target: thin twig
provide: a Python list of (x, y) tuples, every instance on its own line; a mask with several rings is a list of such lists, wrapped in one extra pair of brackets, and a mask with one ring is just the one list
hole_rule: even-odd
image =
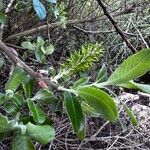
[(124, 33), (120, 27), (119, 27), (117, 22), (114, 18), (109, 12), (107, 7), (103, 2), (102, 0), (97, 0), (99, 5), (100, 5), (104, 12), (104, 13), (108, 18), (113, 25), (116, 30), (116, 32), (120, 35), (127, 45), (128, 47), (132, 52), (133, 53), (137, 52), (137, 51), (133, 46), (128, 40), (126, 35)]
[(133, 26), (137, 31), (140, 37), (144, 44), (145, 44), (146, 48), (150, 48), (149, 47), (142, 34), (140, 31), (132, 21), (131, 22)]
[[(107, 34), (112, 33), (117, 31), (114, 30), (110, 30), (106, 31), (108, 30), (104, 31), (100, 31), (98, 30), (96, 31), (86, 30), (82, 28), (77, 26), (74, 26), (72, 27), (86, 34), (99, 34), (99, 33), (103, 34)], [(124, 34), (137, 37), (137, 34), (129, 33), (124, 31), (123, 30)]]

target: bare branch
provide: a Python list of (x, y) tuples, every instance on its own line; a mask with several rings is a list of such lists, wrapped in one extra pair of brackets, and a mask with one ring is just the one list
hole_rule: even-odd
[(114, 18), (109, 12), (106, 5), (104, 4), (102, 0), (97, 0), (99, 4), (103, 10), (105, 15), (106, 15), (113, 25), (116, 30), (116, 32), (120, 35), (127, 45), (128, 47), (132, 52), (133, 53), (137, 52), (137, 51), (133, 46), (128, 40), (127, 37), (122, 30), (118, 25), (118, 24)]
[(137, 31), (140, 37), (144, 44), (145, 44), (146, 48), (150, 48), (149, 47), (142, 34), (140, 31), (133, 22), (131, 22), (133, 26)]
[[(46, 28), (54, 28), (61, 27), (62, 26), (61, 22), (56, 22), (54, 23), (53, 23), (45, 25), (40, 26), (29, 30), (27, 30), (23, 32), (12, 35), (11, 35), (4, 40), (6, 41), (10, 41), (10, 40), (18, 38), (18, 37), (31, 35), (35, 33), (37, 33), (43, 31), (48, 29)], [(95, 18), (91, 19), (75, 19), (66, 21), (66, 25), (74, 24), (77, 23), (88, 22), (93, 20)]]
[[(104, 31), (98, 31), (100, 30), (96, 31), (90, 31), (92, 30), (89, 31), (84, 29), (77, 26), (74, 26), (72, 27), (86, 34), (99, 34), (99, 33), (103, 34), (107, 34), (117, 32), (114, 30), (110, 30), (106, 31), (108, 30)], [(139, 34), (134, 34), (123, 31), (124, 33), (124, 34), (137, 37), (138, 35)]]

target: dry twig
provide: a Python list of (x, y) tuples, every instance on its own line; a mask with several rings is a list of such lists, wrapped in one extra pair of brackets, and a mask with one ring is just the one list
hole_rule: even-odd
[(109, 12), (107, 7), (103, 2), (102, 0), (97, 0), (99, 4), (103, 10), (105, 15), (106, 15), (113, 25), (116, 30), (116, 32), (120, 35), (127, 45), (128, 47), (132, 52), (133, 53), (135, 53), (137, 51), (133, 46), (128, 40), (127, 37), (122, 30), (118, 25), (118, 24), (114, 18)]

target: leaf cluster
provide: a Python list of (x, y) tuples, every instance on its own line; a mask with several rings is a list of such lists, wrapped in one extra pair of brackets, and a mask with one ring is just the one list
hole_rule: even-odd
[[(38, 37), (36, 41), (37, 42), (30, 42), (29, 40), (22, 42), (21, 46), (26, 49), (30, 52), (35, 54), (36, 60), (41, 63), (45, 63), (46, 59), (46, 56), (51, 55), (54, 51), (55, 49), (53, 45), (48, 43), (48, 44), (47, 43), (42, 37)], [(48, 46), (46, 46), (47, 44)]]

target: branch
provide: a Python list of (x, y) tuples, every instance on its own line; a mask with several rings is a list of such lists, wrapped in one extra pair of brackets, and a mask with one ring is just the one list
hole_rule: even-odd
[[(55, 28), (60, 27), (63, 25), (59, 22), (57, 22), (53, 23), (44, 25), (42, 25), (38, 27), (24, 31), (23, 32), (8, 36), (4, 41), (6, 42), (20, 37), (22, 36), (26, 36), (33, 35), (35, 33), (37, 33), (48, 29), (49, 28)], [(77, 19), (68, 20), (66, 21), (66, 25), (70, 25), (80, 23), (90, 22), (94, 22), (98, 20), (103, 20), (107, 19), (107, 17), (103, 15), (99, 16), (97, 16), (93, 18), (89, 18)], [(135, 11), (133, 7), (133, 5), (131, 10), (131, 7), (129, 7), (120, 12), (114, 12), (110, 13), (114, 16), (117, 16), (126, 14), (133, 13)]]
[(128, 47), (132, 52), (133, 53), (137, 52), (137, 51), (133, 46), (128, 40), (127, 37), (122, 30), (118, 25), (115, 19), (114, 18), (109, 12), (106, 5), (101, 1), (103, 0), (97, 0), (102, 9), (103, 9), (104, 13), (108, 18), (113, 25), (116, 30), (116, 32), (120, 35), (127, 45)]
[[(55, 84), (55, 83), (50, 81), (50, 80), (51, 79), (45, 78), (33, 70), (20, 59), (19, 58), (16, 51), (14, 49), (7, 46), (0, 40), (0, 52), (5, 52), (6, 54), (10, 59), (15, 64), (19, 66), (24, 70), (31, 76), (35, 78), (39, 84), (39, 86), (41, 82), (41, 85), (42, 83), (46, 85), (51, 86), (57, 89), (59, 88), (59, 85)], [(41, 86), (42, 88), (42, 84)]]
[[(11, 35), (4, 40), (6, 42), (17, 38), (23, 36), (28, 36), (33, 34), (39, 32), (46, 30), (48, 29), (46, 28), (56, 28), (62, 26), (62, 23), (60, 22), (57, 22), (53, 23), (44, 25), (31, 29), (24, 31), (23, 32), (12, 35)], [(85, 22), (89, 22), (94, 20), (95, 22), (95, 18), (91, 19), (87, 19), (88, 18), (84, 19), (75, 19), (66, 21), (66, 23), (64, 24), (68, 25), (72, 24)]]
[(131, 22), (133, 26), (137, 31), (140, 37), (144, 44), (145, 44), (146, 48), (149, 48), (149, 46), (145, 40), (141, 32), (140, 31), (133, 22)]
[[(97, 30), (99, 31), (90, 31), (92, 30), (89, 31), (84, 29), (77, 26), (74, 26), (72, 27), (86, 34), (99, 34), (99, 33), (103, 34), (107, 34), (117, 32), (115, 30), (101, 31)], [(134, 36), (136, 37), (139, 35), (135, 34), (134, 34), (123, 31), (123, 33), (130, 36)]]

